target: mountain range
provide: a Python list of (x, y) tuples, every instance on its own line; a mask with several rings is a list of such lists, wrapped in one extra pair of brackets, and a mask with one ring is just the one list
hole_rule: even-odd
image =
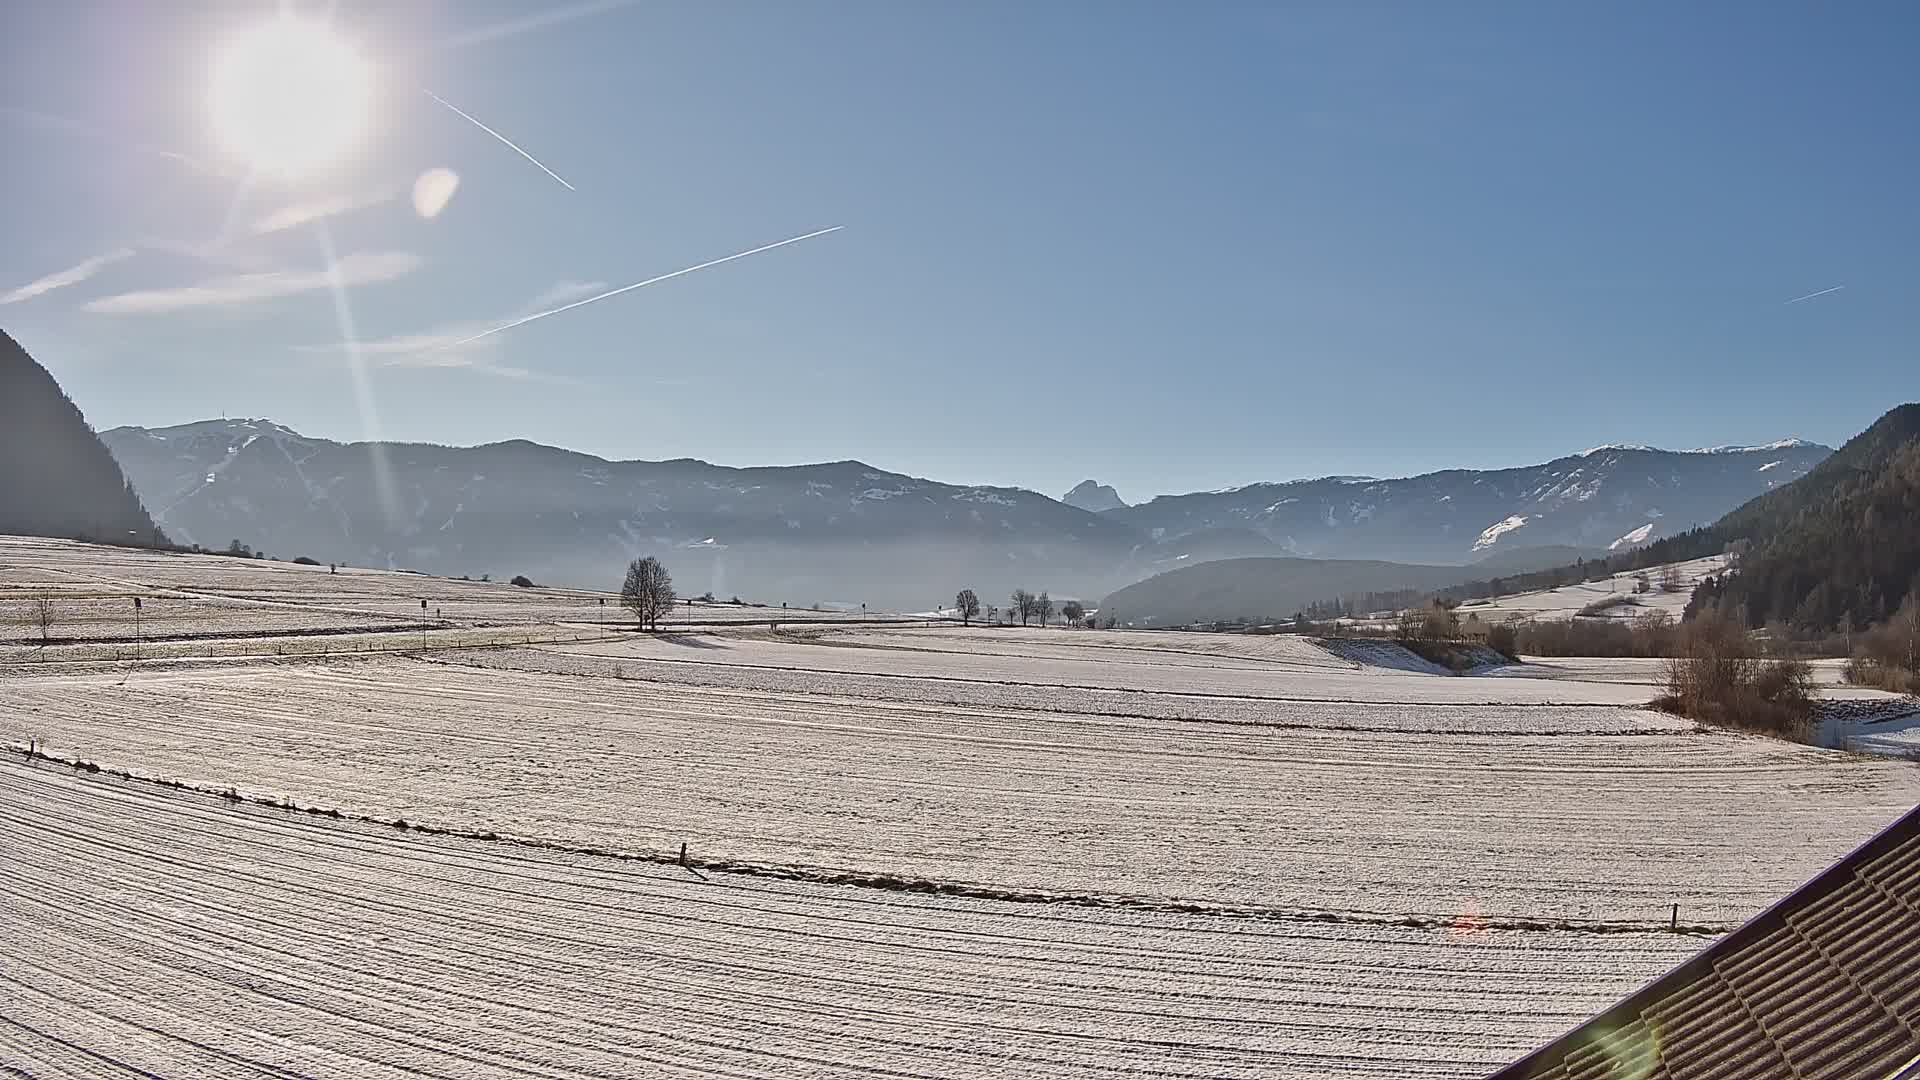
[[(1396, 480), (1332, 477), (1171, 496), (1092, 512), (1024, 489), (943, 484), (851, 461), (738, 469), (695, 460), (615, 461), (519, 440), (467, 448), (403, 443), (343, 443), (307, 436), (267, 420), (212, 420), (166, 428), (116, 427), (101, 436), (161, 524), (180, 541), (221, 548), (234, 538), (274, 554), (450, 574), (530, 575), (538, 581), (606, 587), (634, 554), (658, 554), (669, 563), (681, 591), (799, 604), (831, 602), (920, 610), (944, 601), (962, 584), (994, 598), (1019, 585), (1090, 599), (1161, 572), (1216, 559), (1289, 556), (1339, 557), (1460, 565), (1524, 548), (1619, 549), (1707, 520), (1806, 471), (1831, 451), (1801, 440), (1683, 452), (1614, 445), (1521, 469), (1449, 471)], [(1112, 489), (1088, 482), (1075, 491), (1103, 502)]]
[(1165, 496), (1103, 514), (1156, 539), (1221, 529), (1248, 530), (1268, 540), (1284, 555), (1457, 564), (1510, 548), (1553, 545), (1620, 550), (1708, 523), (1749, 499), (1799, 478), (1833, 452), (1830, 448), (1795, 438), (1765, 444), (1672, 451), (1632, 445), (1604, 445), (1539, 465), (1497, 470), (1451, 470), (1392, 480), (1347, 476), (1251, 485), (1218, 491)]

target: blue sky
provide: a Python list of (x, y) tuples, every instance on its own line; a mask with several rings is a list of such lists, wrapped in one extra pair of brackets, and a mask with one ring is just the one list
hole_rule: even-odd
[[(1092, 476), (1131, 498), (1268, 479), (1525, 464), (1612, 440), (1685, 447), (1799, 435), (1836, 444), (1920, 388), (1920, 216), (1916, 216), (1920, 8), (1908, 3), (984, 4), (821, 3), (357, 4), (342, 0), (332, 20), (379, 74), (371, 127), (348, 157), (304, 179), (239, 185), (210, 132), (205, 84), (219, 42), (274, 13), (271, 3), (15, 4), (0, 42), (0, 136), (8, 150), (0, 236), (0, 323), (55, 373), (97, 427), (265, 415), (311, 434), (354, 439), (364, 430), (314, 222), (266, 231), (275, 215), (332, 202), (355, 207), (319, 219), (354, 285), (346, 293), (386, 437), (463, 444), (522, 437), (618, 458), (697, 457), (734, 465), (857, 458), (914, 475), (1060, 491)], [(411, 350), (549, 305), (835, 224), (843, 231), (672, 280), (437, 354)], [(569, 190), (425, 96), (425, 87), (503, 132), (575, 185)], [(403, 193), (433, 167), (461, 178), (443, 213), (423, 220)], [(231, 298), (236, 275), (272, 275), (276, 297)], [(508, 32), (543, 9), (579, 16)], [(203, 303), (142, 295), (196, 286)]]

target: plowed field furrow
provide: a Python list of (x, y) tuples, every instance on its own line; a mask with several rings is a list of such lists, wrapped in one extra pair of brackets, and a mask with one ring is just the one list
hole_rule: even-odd
[(689, 646), (685, 638), (649, 635), (543, 647), (552, 654), (632, 663), (659, 662), (687, 668), (748, 669), (775, 686), (791, 678), (878, 677), (948, 684), (985, 683), (1043, 692), (1060, 689), (1082, 692), (1121, 691), (1144, 695), (1185, 694), (1220, 700), (1351, 701), (1431, 705), (1508, 704), (1513, 705), (1638, 704), (1650, 696), (1642, 686), (1423, 676), (1378, 668), (1328, 664), (1274, 665), (1231, 660), (1211, 664), (1188, 657), (1158, 665), (1141, 662), (1113, 664), (1061, 653), (1025, 655), (1002, 652), (892, 648), (834, 647), (829, 639), (800, 640), (736, 635), (703, 639), (705, 647)]
[[(623, 939), (621, 943), (639, 948), (656, 961), (673, 961), (676, 945), (684, 952), (691, 949), (688, 959), (705, 959), (704, 948), (724, 944), (723, 932), (731, 926), (751, 933), (761, 898), (753, 897), (727, 905), (739, 910), (729, 915), (746, 921), (726, 922), (716, 919), (682, 919), (674, 935), (659, 942), (635, 942)], [(1347, 979), (1343, 979), (1339, 994), (1325, 997), (1317, 1003), (1321, 1008), (1352, 1008), (1354, 1004), (1340, 1001), (1349, 996), (1377, 1000), (1394, 996), (1394, 986), (1451, 975), (1443, 968), (1435, 966), (1403, 966), (1395, 968), (1371, 969), (1363, 962), (1345, 964)], [(928, 955), (928, 950), (960, 957), (978, 957), (981, 947), (991, 947), (996, 941), (1017, 942), (1032, 952), (1034, 960), (1044, 959), (1045, 942), (978, 933), (970, 935), (977, 943), (972, 952), (930, 942), (915, 945), (916, 952), (908, 957), (902, 978), (910, 978), (913, 972), (939, 974), (941, 957)], [(390, 913), (404, 917), (418, 910), (426, 910), (426, 904), (436, 892), (414, 895), (389, 887), (376, 894), (359, 890), (324, 896), (327, 903), (346, 906), (373, 904)], [(1135, 972), (1139, 963), (1150, 963), (1155, 971), (1204, 972), (1204, 957), (1146, 946), (1151, 936), (1138, 947), (1126, 951), (1134, 954)], [(1522, 970), (1483, 971), (1482, 978), (1491, 993), (1510, 979), (1518, 984), (1537, 986), (1540, 970), (1548, 965), (1565, 970), (1565, 961), (1550, 961), (1544, 957), (1521, 955)], [(1295, 971), (1263, 972), (1260, 965), (1241, 964), (1238, 980), (1240, 990), (1259, 989), (1263, 984), (1296, 985), (1307, 972)], [(101, 839), (97, 834), (87, 834), (72, 826), (66, 834), (68, 843), (83, 841), (105, 846), (114, 857), (136, 862), (142, 858), (139, 849)], [(1068, 941), (1055, 946), (1057, 952), (1076, 948), (1082, 955), (1077, 964), (1119, 969), (1123, 966), (1096, 957), (1120, 955), (1119, 950), (1101, 949)], [(579, 928), (565, 927), (570, 932), (591, 934), (601, 930), (609, 908), (604, 903), (596, 903), (584, 913)], [(494, 890), (483, 899), (498, 917), (513, 914), (501, 906), (501, 892), (509, 892), (515, 897), (533, 898), (533, 894), (517, 890)], [(837, 933), (823, 934), (807, 930), (805, 938), (826, 941), (831, 947), (846, 947), (864, 939)], [(685, 927), (688, 922), (713, 924), (715, 936), (711, 940), (687, 942)], [(561, 926), (573, 914), (563, 908), (556, 916), (546, 899), (541, 899), (548, 921)], [(1136, 1000), (1155, 996), (1150, 988), (1139, 986), (1122, 986), (1118, 991)], [(278, 841), (270, 836), (255, 854), (264, 859), (271, 858), (278, 849)], [(164, 864), (151, 876), (153, 880), (168, 880), (178, 869)], [(84, 807), (61, 807), (66, 820), (84, 816)], [(259, 885), (280, 885), (266, 874), (250, 875), (250, 880)], [(477, 947), (496, 955), (498, 950), (490, 949), (491, 939), (477, 938)], [(430, 878), (436, 888), (458, 886), (458, 882)], [(405, 875), (406, 861), (395, 860), (391, 872)], [(1255, 999), (1261, 1006), (1304, 1003)], [(328, 857), (310, 851), (304, 861), (309, 863)], [(1084, 1000), (1090, 987), (1077, 985), (1072, 989)], [(196, 905), (195, 899), (169, 896), (170, 900)], [(552, 893), (550, 900), (568, 902), (564, 894)], [(173, 862), (158, 856), (147, 856), (147, 860), (163, 863)], [(434, 861), (430, 854), (415, 860), (426, 864)], [(756, 954), (766, 950), (772, 941), (756, 949)], [(55, 807), (61, 806), (58, 798), (47, 800)], [(868, 922), (864, 925), (875, 928), (886, 924)], [(834, 920), (834, 916), (819, 916), (820, 921)], [(1210, 1006), (1217, 1009), (1220, 1001), (1211, 999)], [(368, 880), (364, 886), (370, 890), (376, 883)], [(785, 971), (771, 971), (766, 974), (785, 975)], [(1523, 986), (1515, 985), (1516, 999)], [(379, 897), (371, 900), (361, 899), (362, 895)], [(538, 879), (517, 875), (527, 882)], [(1329, 973), (1324, 970), (1318, 974), (1324, 978)]]
[[(28, 1063), (35, 1076), (491, 1078), (832, 1076), (859, 1077), (1465, 1077), (1520, 1051), (1694, 948), (1695, 940), (1664, 935), (1434, 931), (1260, 922), (1128, 911), (1032, 911), (1024, 905), (750, 879), (700, 882), (676, 868), (408, 833), (250, 806), (10, 760), (0, 776), (0, 1064)], [(1518, 1010), (1517, 977), (1545, 994)]]
[[(1376, 722), (1391, 706), (1267, 702), (1267, 716), (1304, 725), (1285, 729), (1029, 710), (1014, 705), (947, 707), (805, 693), (594, 679), (394, 660), (222, 671), (10, 679), (0, 736), (147, 773), (393, 818), (632, 852), (675, 852), (684, 841), (700, 856), (1028, 890), (1368, 914), (1614, 922), (1664, 920), (1677, 901), (1685, 922), (1726, 925), (1749, 916), (1920, 799), (1920, 774), (1903, 763), (1857, 759), (1776, 741), (1719, 734), (1516, 734), (1501, 729), (1445, 735), (1338, 731), (1341, 722)], [(1571, 709), (1577, 713), (1648, 716), (1623, 710)], [(1456, 718), (1502, 711), (1450, 708)]]

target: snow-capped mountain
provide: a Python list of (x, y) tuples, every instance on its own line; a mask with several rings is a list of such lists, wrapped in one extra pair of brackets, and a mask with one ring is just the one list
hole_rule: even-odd
[(1090, 478), (1077, 485), (1059, 500), (1069, 506), (1096, 513), (1122, 508), (1127, 505), (1112, 486), (1099, 484)]
[(1603, 445), (1538, 466), (1490, 471), (1451, 470), (1391, 481), (1346, 476), (1255, 485), (1221, 491), (1168, 496), (1103, 514), (1165, 543), (1187, 533), (1232, 528), (1252, 530), (1273, 541), (1283, 554), (1432, 563), (1466, 563), (1509, 548), (1555, 545), (1618, 550), (1709, 523), (1749, 499), (1798, 478), (1831, 453), (1830, 448), (1795, 438), (1762, 445), (1671, 451), (1632, 445)]
[(787, 467), (730, 468), (693, 460), (618, 462), (519, 440), (468, 448), (415, 444), (345, 444), (306, 436), (265, 420), (213, 420), (160, 429), (116, 427), (101, 436), (176, 541), (218, 548), (235, 538), (272, 554), (452, 574), (528, 575), (541, 582), (617, 586), (627, 558), (655, 553), (667, 560), (681, 591), (794, 603), (849, 602), (925, 609), (967, 584), (994, 598), (1023, 583), (1038, 588), (1071, 581), (1116, 588), (1138, 536), (1131, 528), (1022, 489), (948, 485), (880, 470), (856, 461)]
[[(467, 448), (414, 444), (346, 444), (310, 437), (265, 420), (213, 420), (161, 429), (115, 428), (101, 436), (160, 525), (177, 541), (218, 548), (235, 539), (277, 555), (456, 574), (529, 575), (539, 582), (606, 586), (617, 583), (625, 561), (638, 553), (665, 557), (682, 591), (797, 604), (848, 602), (918, 610), (943, 602), (962, 585), (991, 602), (1017, 585), (1092, 598), (1163, 571), (1217, 559), (1295, 555), (1464, 565), (1520, 549), (1629, 547), (1715, 519), (1753, 496), (1792, 481), (1831, 451), (1799, 441), (1691, 453), (1606, 446), (1537, 466), (1495, 471), (1450, 471), (1394, 480), (1341, 476), (1163, 497), (1096, 513), (1022, 489), (950, 485), (849, 462), (736, 469), (693, 460), (615, 461), (518, 440)], [(1113, 495), (1090, 480), (1069, 495)]]

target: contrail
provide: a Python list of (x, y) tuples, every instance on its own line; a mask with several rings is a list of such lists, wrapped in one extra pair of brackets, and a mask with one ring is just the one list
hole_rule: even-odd
[(1795, 304), (1817, 297), (1839, 291), (1846, 286), (1840, 285), (1801, 296), (1785, 302), (1786, 305)]
[(473, 124), (513, 150), (540, 169), (570, 191), (575, 191), (574, 186), (513, 142), (467, 113), (431, 92), (423, 88), (422, 93)]
[(459, 347), (521, 325), (654, 284), (701, 270), (841, 230), (845, 226), (833, 226), (702, 263), (608, 291), (552, 309), (525, 316), (459, 340), (439, 345), (424, 351), (436, 352)]

